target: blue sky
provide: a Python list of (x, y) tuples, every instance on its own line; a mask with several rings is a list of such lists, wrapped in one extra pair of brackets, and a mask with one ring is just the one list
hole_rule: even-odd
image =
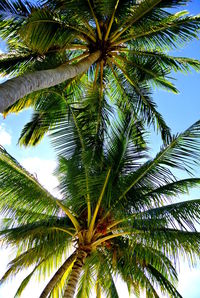
[[(20, 148), (16, 144), (24, 124), (30, 119), (31, 111), (27, 110), (17, 115), (8, 116), (6, 119), (0, 118), (0, 143), (17, 159), (29, 170), (37, 174), (42, 184), (47, 187), (52, 193), (57, 184), (56, 178), (52, 177), (52, 173), (56, 165), (54, 152), (47, 138), (44, 139), (40, 145), (34, 148)], [(154, 98), (162, 115), (174, 133), (180, 132), (184, 130), (196, 121), (200, 119), (200, 74), (192, 71), (189, 75), (179, 74), (174, 74), (175, 83), (181, 93), (177, 95), (160, 90), (155, 90), (154, 94)], [(200, 293), (199, 281), (200, 279), (200, 265), (195, 269), (190, 270), (186, 263), (181, 263), (179, 276), (180, 280), (178, 288), (184, 298), (200, 298)], [(176, 56), (185, 56), (195, 58), (200, 60), (200, 40), (195, 40), (187, 45), (184, 49), (180, 49), (173, 52)], [(19, 283), (23, 276), (0, 288), (0, 298), (13, 298), (14, 293)], [(0, 253), (1, 266), (0, 264), (0, 277), (6, 269), (6, 265), (10, 259), (10, 250), (2, 250)], [(36, 283), (32, 283), (22, 297), (34, 298), (38, 297), (40, 288)], [(191, 14), (200, 14), (200, 0), (192, 0), (188, 7), (184, 8), (189, 10)], [(159, 138), (153, 133), (151, 139), (152, 149), (152, 154), (159, 150), (160, 142)], [(125, 298), (129, 296), (119, 281), (118, 285), (121, 289), (121, 298)], [(200, 198), (200, 190), (196, 190), (191, 193), (191, 198)], [(5, 50), (5, 45), (1, 42), (0, 47), (1, 51)], [(198, 169), (195, 174), (200, 175), (200, 171)]]

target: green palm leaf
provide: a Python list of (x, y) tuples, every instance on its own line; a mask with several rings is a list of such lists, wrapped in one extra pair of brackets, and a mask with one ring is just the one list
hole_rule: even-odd
[(0, 186), (1, 192), (1, 209), (3, 214), (10, 215), (8, 214), (17, 216), (17, 211), (21, 208), (29, 209), (31, 205), (32, 212), (33, 211), (41, 213), (46, 212), (46, 214), (51, 214), (58, 211), (58, 207), (55, 198), (42, 187), (34, 176), (30, 174), (17, 163), (17, 161), (8, 154), (5, 149), (1, 148), (0, 157), (1, 184)]

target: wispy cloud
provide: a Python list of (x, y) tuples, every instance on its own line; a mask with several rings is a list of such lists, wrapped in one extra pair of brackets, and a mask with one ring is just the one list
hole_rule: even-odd
[(195, 298), (200, 297), (200, 288), (199, 284), (200, 276), (200, 267), (199, 263), (197, 267), (192, 269), (187, 266), (186, 264), (182, 263), (181, 266), (181, 271), (179, 275), (179, 279), (178, 290), (183, 296), (185, 298)]
[(0, 127), (0, 145), (4, 146), (7, 145), (11, 145), (11, 134), (8, 132), (3, 124), (1, 124)]

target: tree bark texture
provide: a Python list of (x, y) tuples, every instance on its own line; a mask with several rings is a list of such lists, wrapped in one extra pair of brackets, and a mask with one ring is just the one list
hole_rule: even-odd
[(63, 298), (72, 298), (74, 297), (78, 282), (80, 276), (85, 260), (87, 256), (87, 253), (83, 251), (79, 251), (75, 262), (74, 263), (66, 288), (64, 294)]
[(56, 284), (62, 277), (64, 273), (65, 273), (68, 268), (76, 258), (76, 252), (74, 252), (63, 264), (57, 271), (46, 286), (39, 298), (44, 298), (48, 297), (49, 293), (52, 291)]
[(73, 78), (82, 73), (88, 70), (91, 65), (99, 59), (100, 55), (100, 51), (97, 51), (75, 64), (69, 65), (67, 62), (54, 69), (43, 70), (41, 71), (36, 71), (32, 73), (27, 74), (8, 80), (0, 85), (0, 112), (3, 112), (7, 108), (14, 103), (19, 99), (35, 91), (37, 91), (57, 85), (71, 78)]

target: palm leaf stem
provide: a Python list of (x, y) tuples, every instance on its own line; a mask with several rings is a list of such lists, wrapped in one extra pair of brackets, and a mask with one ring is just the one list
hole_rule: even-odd
[[(86, 36), (86, 37), (94, 42), (96, 42), (96, 39), (92, 36), (88, 34), (84, 31), (71, 25), (65, 24), (64, 25), (64, 27), (69, 28), (78, 32)], [(63, 26), (63, 23), (62, 25), (59, 21), (53, 20), (34, 20), (36, 21), (31, 21), (30, 24), (39, 23), (55, 23)], [(88, 40), (86, 39), (84, 38), (84, 40)]]
[[(80, 44), (71, 44), (69, 45), (64, 46), (66, 47), (61, 48), (61, 51), (66, 50), (64, 49), (72, 51), (83, 50), (88, 50), (88, 46)], [(55, 50), (54, 51), (55, 53)]]
[(88, 39), (94, 41), (92, 42), (96, 42), (96, 37), (95, 39), (94, 35), (90, 34), (88, 34), (84, 31), (80, 29), (77, 29), (77, 28), (70, 25), (64, 25), (67, 27), (81, 33), (87, 37)]
[[(119, 79), (118, 75), (117, 74), (112, 65), (113, 64), (109, 62), (111, 61), (107, 61), (108, 64), (112, 71), (116, 81), (118, 85), (121, 90), (122, 93), (124, 97), (124, 101), (126, 100), (127, 102), (125, 95), (126, 97), (126, 93), (120, 80)], [(135, 110), (136, 109), (132, 109), (132, 114), (134, 115), (135, 119), (139, 118), (137, 116), (137, 114)], [(129, 103), (128, 104), (129, 106)]]
[(121, 56), (116, 54), (115, 57), (120, 60), (126, 63), (127, 65), (131, 65), (140, 69), (144, 72), (145, 72), (154, 78), (155, 80), (165, 83), (165, 87), (166, 85), (173, 93), (177, 94), (178, 92), (178, 91), (172, 83), (164, 79), (164, 73), (163, 76), (155, 74), (154, 72), (144, 67), (137, 63), (130, 61), (124, 57)]
[[(147, 31), (143, 31), (139, 34), (133, 35), (128, 36), (127, 38), (123, 39), (120, 40), (115, 43), (113, 43), (113, 46), (119, 46), (117, 45), (122, 44), (132, 40), (136, 40), (138, 38), (147, 36), (153, 33), (154, 34), (158, 32), (162, 31), (169, 28), (177, 27), (177, 23), (173, 22), (169, 23), (165, 25), (161, 26), (156, 29), (157, 28), (152, 28), (151, 30)], [(183, 18), (182, 22), (184, 23), (185, 21)], [(182, 21), (179, 21), (179, 25), (181, 22)]]
[(97, 280), (96, 284), (95, 289), (96, 287), (96, 298), (101, 298), (101, 289), (100, 284)]
[(102, 200), (105, 192), (106, 187), (108, 183), (111, 171), (111, 169), (110, 167), (107, 173), (106, 178), (104, 182), (104, 184), (101, 191), (98, 201), (96, 205), (96, 207), (93, 215), (92, 218), (89, 228), (88, 233), (88, 239), (91, 240), (92, 236), (95, 223), (96, 219), (101, 203)]
[(66, 233), (73, 237), (75, 236), (75, 234), (71, 232), (67, 229), (59, 227), (54, 227), (50, 228), (47, 229), (51, 230), (50, 229), (61, 231)]
[(98, 63), (97, 63), (95, 75), (94, 80), (93, 86), (95, 87), (96, 85), (97, 80), (99, 71), (100, 64)]
[[(88, 174), (89, 176), (88, 169), (86, 166), (84, 166), (85, 168), (86, 183), (87, 197), (87, 201), (88, 217), (88, 226), (89, 226), (91, 219), (91, 204), (90, 200), (89, 183), (89, 179)], [(81, 131), (78, 124), (75, 114), (74, 114), (72, 109), (70, 109), (72, 114), (73, 120), (77, 130), (81, 144), (83, 152), (87, 151), (86, 150), (83, 138), (81, 132)]]
[(177, 140), (178, 139), (174, 139), (156, 158), (151, 161), (146, 169), (133, 181), (119, 197), (110, 209), (109, 209), (104, 217), (105, 218), (109, 215), (111, 210), (116, 207), (116, 206), (123, 198), (133, 186), (141, 180), (152, 168), (157, 162), (158, 164), (159, 159), (161, 159), (166, 153), (168, 151), (176, 144)]
[(131, 232), (129, 231), (127, 232), (123, 232), (110, 235), (107, 236), (100, 239), (99, 239), (91, 244), (91, 247), (94, 249), (95, 248), (102, 243), (108, 240), (118, 237), (130, 234)]
[(109, 36), (112, 25), (114, 21), (115, 14), (119, 3), (119, 0), (117, 0), (112, 14), (108, 27), (105, 37), (105, 40), (106, 42)]
[(89, 57), (89, 52), (84, 52), (84, 53), (78, 56), (73, 58), (66, 62), (66, 63), (71, 64), (73, 62), (78, 60), (79, 61), (87, 57), (88, 55)]
[(83, 20), (83, 23), (87, 28), (90, 32), (90, 34), (95, 40), (96, 43), (96, 37), (93, 30), (89, 24), (88, 23), (88, 22)]
[(96, 27), (99, 39), (102, 40), (102, 35), (99, 23), (97, 18), (95, 14), (91, 4), (90, 1), (91, 0), (88, 0), (88, 2), (91, 12), (96, 24)]
[[(103, 69), (104, 71), (103, 67), (103, 63), (104, 63), (102, 59), (99, 64), (100, 64), (100, 87), (99, 100), (98, 105), (99, 103), (98, 110), (97, 120), (96, 127), (96, 139), (97, 137), (98, 139), (98, 134), (101, 121), (102, 117), (101, 119), (101, 112), (103, 96)], [(93, 155), (91, 159), (91, 163), (93, 159), (94, 158), (96, 146), (94, 146)], [(97, 139), (96, 140), (96, 145), (97, 143)]]
[(125, 92), (122, 85), (116, 72), (113, 67), (111, 62), (108, 60), (107, 62), (112, 71), (113, 74), (116, 80), (116, 81), (122, 92), (124, 95)]
[[(153, 2), (152, 5), (147, 6), (147, 8), (142, 11), (139, 15), (131, 20), (127, 23), (127, 21), (126, 21), (120, 26), (119, 27), (114, 33), (111, 37), (111, 43), (112, 43), (117, 39), (127, 30), (135, 23), (140, 19), (146, 14), (152, 10), (155, 6), (159, 4), (162, 0), (153, 0), (154, 4)], [(123, 28), (122, 30), (120, 29)]]
[(140, 95), (141, 98), (146, 105), (151, 109), (151, 107), (150, 107), (148, 102), (145, 98), (141, 91), (140, 90), (139, 86), (131, 79), (129, 75), (122, 66), (113, 59), (112, 58), (112, 62), (121, 70), (123, 74), (129, 82), (135, 89), (138, 95)]
[(52, 49), (48, 50), (48, 53), (57, 53), (62, 52), (66, 50), (73, 51), (81, 50), (85, 50), (87, 51), (89, 50), (88, 46), (81, 44), (69, 44), (71, 45), (67, 45), (63, 47), (61, 47), (58, 49)]
[(107, 226), (107, 229), (110, 229), (121, 223), (126, 220), (128, 219), (122, 219), (117, 221), (116, 221), (111, 224)]
[(79, 231), (81, 227), (78, 222), (78, 221), (74, 215), (73, 217), (73, 215), (67, 207), (62, 204), (59, 200), (56, 200), (56, 204), (64, 211), (69, 218), (73, 224), (77, 232), (79, 232)]
[(99, 105), (98, 116), (97, 120), (96, 135), (98, 134), (100, 124), (101, 118), (101, 110), (103, 95), (103, 62), (104, 64), (103, 60), (101, 60), (100, 65), (100, 96)]

